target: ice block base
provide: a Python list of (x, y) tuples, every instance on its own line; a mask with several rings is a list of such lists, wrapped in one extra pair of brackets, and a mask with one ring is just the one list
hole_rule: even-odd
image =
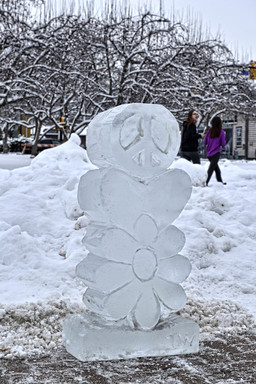
[(125, 359), (141, 357), (160, 356), (195, 353), (199, 351), (199, 326), (191, 320), (174, 315), (161, 322), (155, 329), (147, 331), (144, 330), (132, 329), (123, 321), (115, 321), (106, 319), (89, 312), (69, 316), (64, 320), (63, 335), (64, 345), (69, 353), (81, 361), (91, 361), (104, 360)]

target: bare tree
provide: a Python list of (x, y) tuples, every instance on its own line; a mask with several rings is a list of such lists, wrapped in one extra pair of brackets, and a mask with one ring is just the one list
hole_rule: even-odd
[[(196, 108), (201, 112), (202, 119), (207, 123), (210, 116), (225, 111), (249, 113), (255, 105), (255, 92), (250, 81), (240, 73), (249, 66), (238, 64), (231, 53), (219, 37), (211, 38), (203, 32), (201, 24), (191, 19), (186, 21), (163, 17), (163, 11), (158, 15), (143, 10), (135, 17), (127, 1), (123, 9), (119, 9), (115, 0), (107, 4), (101, 17), (93, 17), (93, 2), (87, 2), (78, 16), (70, 14), (56, 15), (53, 10), (39, 7), (35, 1), (16, 0), (0, 0), (2, 17), (0, 24), (1, 31), (0, 42), (0, 100), (1, 120), (6, 130), (10, 125), (19, 124), (35, 130), (34, 149), (42, 136), (41, 127), (45, 124), (62, 130), (62, 136), (68, 138), (71, 133), (81, 131), (97, 113), (124, 103), (161, 103), (172, 111), (180, 121), (189, 109)], [(31, 8), (24, 3), (31, 5), (41, 12), (38, 19), (29, 17)]]

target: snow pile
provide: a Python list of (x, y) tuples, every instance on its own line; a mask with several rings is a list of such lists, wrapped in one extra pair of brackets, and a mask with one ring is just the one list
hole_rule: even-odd
[(203, 166), (199, 164), (194, 164), (182, 158), (180, 158), (175, 162), (171, 165), (170, 169), (175, 169), (175, 168), (183, 170), (190, 176), (191, 180), (193, 186), (202, 186), (205, 184), (207, 177), (207, 166)]
[[(80, 147), (80, 141), (74, 134), (68, 142), (58, 147), (42, 152), (32, 161), (30, 166), (11, 171), (0, 169), (0, 332), (0, 357), (23, 356), (30, 354), (43, 354), (61, 346), (62, 321), (68, 313), (78, 312), (85, 309), (81, 299), (86, 287), (75, 277), (75, 267), (85, 256), (87, 251), (81, 242), (88, 222), (77, 202), (77, 188), (80, 177), (93, 166), (88, 160), (86, 151)], [(234, 161), (221, 161), (220, 165), (226, 186), (216, 182), (213, 175), (209, 188), (203, 188), (208, 164), (194, 165), (180, 158), (171, 166), (183, 169), (188, 172), (193, 183), (193, 191), (190, 201), (174, 224), (186, 234), (186, 243), (182, 253), (190, 259), (192, 264), (192, 272), (183, 285), (188, 296), (188, 302), (181, 314), (198, 322), (201, 328), (202, 338), (208, 338), (223, 332), (232, 332), (254, 331), (256, 314), (256, 290), (255, 286), (256, 272), (255, 264), (256, 218), (255, 208), (256, 198), (256, 162)]]
[(77, 292), (72, 280), (75, 276), (74, 265), (84, 257), (86, 251), (81, 245), (81, 239), (84, 232), (80, 230), (86, 225), (86, 220), (77, 202), (77, 187), (80, 176), (93, 166), (88, 161), (86, 151), (79, 146), (81, 140), (74, 134), (70, 141), (60, 146), (43, 152), (34, 159), (29, 167), (22, 168), (11, 171), (1, 171), (0, 200), (0, 241), (2, 245), (0, 253), (1, 270), (0, 275), (0, 303), (17, 303), (27, 301), (34, 301), (49, 297), (58, 299), (71, 293), (72, 289)]

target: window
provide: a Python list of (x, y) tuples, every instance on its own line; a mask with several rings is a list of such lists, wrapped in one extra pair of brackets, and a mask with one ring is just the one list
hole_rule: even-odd
[(242, 146), (242, 127), (236, 127), (236, 146), (237, 148)]

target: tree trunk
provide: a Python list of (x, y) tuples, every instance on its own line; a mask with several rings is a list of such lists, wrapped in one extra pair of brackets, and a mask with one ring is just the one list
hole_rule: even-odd
[(9, 152), (8, 141), (8, 123), (6, 123), (3, 129), (3, 153), (6, 154)]
[(35, 136), (31, 151), (31, 156), (36, 156), (37, 154), (37, 145), (39, 140), (41, 129), (42, 123), (40, 121), (36, 121), (36, 127)]

